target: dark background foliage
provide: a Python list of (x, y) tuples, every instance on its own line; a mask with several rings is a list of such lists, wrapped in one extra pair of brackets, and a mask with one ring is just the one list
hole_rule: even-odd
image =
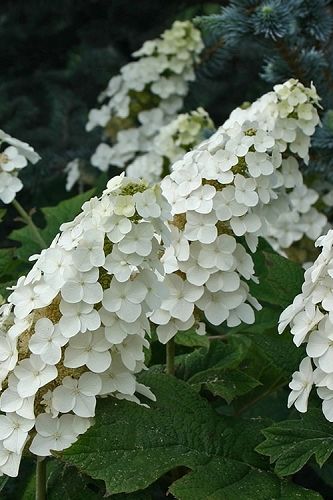
[(33, 204), (41, 206), (57, 202), (65, 196), (62, 171), (67, 162), (76, 157), (89, 158), (97, 143), (100, 131), (88, 134), (84, 130), (89, 110), (96, 105), (97, 96), (106, 86), (108, 81), (130, 58), (130, 54), (142, 45), (145, 40), (157, 36), (178, 17), (199, 15), (203, 12), (200, 3), (195, 1), (184, 1), (142, 0), (138, 2), (119, 0), (60, 0), (53, 2), (42, 0), (5, 0), (1, 2), (0, 29), (0, 53), (1, 67), (0, 90), (0, 128), (15, 136), (32, 144), (42, 157), (42, 161), (25, 171), (26, 196), (22, 193), (21, 198), (29, 205)]
[[(219, 2), (144, 0), (137, 2), (130, 0), (60, 0), (53, 2), (42, 0), (2, 0), (0, 19), (0, 58), (1, 62), (0, 95), (0, 128), (15, 136), (32, 144), (42, 157), (42, 162), (23, 171), (25, 190), (18, 196), (23, 204), (29, 207), (55, 204), (65, 197), (63, 167), (71, 160), (78, 157), (88, 160), (99, 140), (100, 131), (84, 132), (88, 111), (96, 105), (97, 96), (105, 87), (108, 81), (130, 58), (131, 54), (147, 39), (157, 36), (176, 19), (196, 19), (196, 24), (202, 32), (206, 46), (201, 63), (197, 69), (197, 81), (193, 84), (186, 103), (186, 110), (201, 105), (206, 107), (217, 124), (221, 123), (235, 106), (254, 99), (271, 88), (273, 84), (294, 76), (308, 85), (312, 80), (317, 85), (326, 109), (333, 107), (332, 44), (332, 5), (326, 0), (236, 0)], [(310, 168), (331, 175), (333, 140), (331, 112), (324, 116), (324, 127), (315, 138), (316, 148)]]

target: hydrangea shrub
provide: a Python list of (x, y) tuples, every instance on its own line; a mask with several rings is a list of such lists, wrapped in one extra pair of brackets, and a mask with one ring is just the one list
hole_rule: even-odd
[[(332, 230), (317, 240), (322, 253), (306, 271), (280, 254), (305, 235), (313, 240), (326, 231), (327, 219), (317, 208), (318, 193), (305, 184), (300, 164), (309, 162), (311, 139), (319, 123), (320, 102), (315, 87), (290, 78), (248, 106), (234, 109), (227, 121), (216, 129), (204, 109), (179, 114), (203, 46), (199, 32), (190, 21), (176, 22), (156, 40), (146, 42), (101, 96), (102, 108), (91, 111), (87, 127), (104, 126), (105, 140), (93, 156), (92, 163), (105, 172), (111, 163), (127, 171), (111, 179), (100, 196), (87, 196), (78, 215), (70, 200), (54, 209), (44, 208), (45, 227), (39, 228), (27, 213), (25, 219), (28, 227), (14, 231), (17, 241), (38, 243), (41, 251), (31, 256), (32, 268), (23, 263), (19, 252), (0, 255), (0, 277), (12, 272), (16, 280), (0, 310), (0, 490), (19, 473), (21, 463), (37, 460), (37, 500), (46, 496), (39, 464), (48, 476), (48, 495), (51, 500), (63, 490), (68, 498), (101, 498), (110, 494), (124, 498), (163, 498), (168, 495), (181, 500), (216, 498), (319, 498), (297, 475), (292, 482), (281, 477), (298, 472), (313, 455), (321, 467), (332, 455), (333, 386), (331, 382), (332, 340)], [(5, 180), (1, 201), (10, 204), (19, 188), (17, 172), (38, 157), (31, 147), (1, 132), (0, 137), (5, 146), (0, 156), (1, 174), (10, 174), (12, 185)], [(293, 404), (302, 414), (309, 410), (303, 421), (289, 419), (279, 422)], [(68, 188), (79, 176), (79, 159), (68, 166)], [(316, 399), (308, 401), (313, 384), (322, 402), (322, 412)], [(58, 235), (49, 225), (52, 218), (62, 221)], [(276, 335), (290, 325), (292, 334)], [(10, 268), (11, 254), (19, 267)], [(74, 204), (81, 207), (82, 196)]]

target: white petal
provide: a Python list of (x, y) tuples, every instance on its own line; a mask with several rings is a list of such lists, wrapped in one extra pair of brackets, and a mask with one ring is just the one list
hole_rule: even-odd
[(65, 353), (64, 366), (71, 368), (75, 368), (80, 367), (85, 365), (87, 360), (88, 355), (86, 351), (72, 348), (70, 346), (66, 349)]
[(78, 388), (81, 393), (87, 396), (93, 396), (97, 395), (100, 391), (102, 386), (102, 383), (100, 378), (97, 374), (93, 373), (86, 372), (81, 375), (81, 376), (78, 383)]
[(8, 454), (8, 458), (5, 464), (1, 466), (1, 472), (11, 477), (17, 477), (20, 464), (21, 456), (22, 455), (18, 454), (12, 452)]
[(63, 298), (66, 302), (73, 303), (77, 303), (81, 301), (83, 297), (83, 291), (82, 287), (79, 283), (72, 281), (67, 281), (63, 286), (61, 290), (61, 294)]
[(95, 373), (101, 373), (107, 370), (111, 364), (111, 354), (108, 352), (110, 351), (102, 352), (91, 351), (86, 362), (86, 366), (92, 371)]
[(95, 415), (96, 399), (94, 396), (77, 395), (76, 402), (74, 407), (73, 410), (75, 414), (81, 417), (92, 417)]
[(7, 439), (5, 439), (3, 443), (6, 448), (11, 451), (15, 453), (21, 453), (25, 443), (28, 436), (28, 432), (22, 430), (18, 428), (17, 427)]
[(29, 448), (30, 451), (37, 456), (50, 456), (51, 454), (51, 450), (54, 444), (54, 440), (51, 436), (46, 437), (40, 436), (42, 435), (37, 434), (34, 438)]
[(74, 316), (63, 316), (60, 318), (59, 325), (62, 334), (67, 338), (69, 338), (75, 335), (80, 331), (81, 325), (80, 319), (76, 316), (72, 315)]
[(13, 422), (7, 416), (1, 415), (0, 416), (0, 440), (3, 440), (9, 437), (12, 433), (14, 429), (13, 424)]
[(52, 404), (53, 408), (59, 412), (63, 413), (67, 413), (71, 411), (74, 407), (75, 403), (75, 397), (73, 393), (72, 393), (63, 386), (59, 386), (54, 389), (52, 396)]

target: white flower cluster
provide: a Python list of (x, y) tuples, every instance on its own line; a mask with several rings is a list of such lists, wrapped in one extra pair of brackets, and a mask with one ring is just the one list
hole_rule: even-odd
[(202, 107), (196, 110), (191, 112), (178, 115), (172, 122), (162, 127), (157, 135), (152, 139), (149, 152), (139, 156), (131, 163), (127, 166), (126, 171), (127, 175), (134, 177), (141, 177), (151, 182), (157, 182), (164, 176), (170, 173), (170, 165), (181, 157), (188, 151), (197, 145), (203, 140), (205, 135), (214, 132), (214, 125), (207, 112)]
[[(253, 263), (250, 253), (255, 251), (259, 235), (264, 234), (266, 206), (277, 198), (285, 162), (296, 162), (294, 155), (305, 156), (293, 142), (303, 128), (310, 134), (318, 120), (315, 108), (317, 97), (313, 89), (306, 89), (297, 82), (288, 82), (254, 104), (255, 109), (273, 102), (274, 119), (263, 123), (257, 120), (230, 121), (207, 140), (174, 164), (170, 175), (164, 178), (160, 186), (150, 187), (143, 181), (127, 179), (122, 176), (112, 179), (100, 199), (94, 198), (83, 205), (81, 214), (72, 222), (64, 224), (51, 246), (35, 258), (36, 262), (29, 274), (20, 278), (2, 311), (0, 330), (0, 382), (2, 386), (0, 398), (0, 472), (16, 476), (23, 448), (27, 447), (36, 455), (45, 456), (70, 446), (89, 426), (95, 411), (96, 397), (110, 395), (140, 403), (137, 392), (154, 399), (150, 389), (136, 382), (136, 373), (144, 368), (144, 348), (149, 346), (150, 321), (157, 325), (158, 340), (165, 343), (179, 331), (194, 327), (198, 334), (205, 334), (204, 319), (217, 326), (225, 321), (230, 326), (254, 322), (254, 310), (261, 306), (249, 293), (248, 280), (255, 280)], [(297, 93), (298, 100), (285, 117), (284, 90)], [(305, 95), (309, 104), (307, 126), (295, 114)]]
[(170, 218), (170, 208), (157, 186), (149, 188), (144, 182), (125, 179), (121, 176), (111, 180), (101, 199), (94, 198), (83, 205), (82, 213), (72, 222), (63, 224), (62, 231), (48, 249), (42, 251), (28, 275), (19, 279), (2, 311), (2, 322), (0, 326), (0, 382), (2, 386), (0, 404), (0, 472), (12, 476), (17, 475), (22, 452), (25, 447), (38, 456), (49, 456), (52, 450), (62, 450), (70, 446), (90, 425), (95, 412), (96, 396), (112, 396), (140, 403), (136, 393), (154, 399), (150, 389), (137, 382), (135, 374), (144, 368), (144, 349), (150, 345), (147, 339), (150, 330), (147, 313), (160, 306), (163, 295), (163, 270), (159, 258), (163, 250), (161, 238), (168, 238), (169, 230), (164, 222)]
[(314, 87), (306, 88), (296, 80), (292, 79), (281, 85), (275, 85), (274, 91), (264, 95), (247, 109), (238, 108), (233, 111), (224, 126), (226, 128), (232, 127), (235, 122), (243, 124), (247, 120), (255, 120), (263, 130), (269, 130), (284, 155), (281, 167), (277, 175), (274, 189), (279, 195), (265, 207), (263, 215), (266, 220), (261, 235), (267, 239), (276, 251), (280, 251), (291, 246), (295, 242), (305, 236), (314, 241), (322, 234), (327, 223), (327, 217), (315, 208), (314, 204), (318, 201), (319, 195), (317, 191), (306, 186), (295, 155), (307, 163), (309, 159), (310, 138), (319, 122), (319, 117), (316, 109), (312, 104), (318, 105), (319, 99)]
[(40, 157), (31, 146), (6, 134), (4, 131), (0, 130), (0, 201), (6, 204), (11, 203), (14, 199), (16, 195), (23, 187), (23, 183), (18, 177), (19, 172), (26, 167), (29, 161), (34, 164), (39, 161)]
[[(222, 127), (227, 131), (237, 123), (243, 125), (247, 120), (255, 121), (258, 127), (271, 132), (284, 156), (281, 166), (275, 174), (274, 190), (277, 194), (265, 208), (263, 216), (265, 220), (261, 235), (267, 239), (275, 250), (282, 252), (304, 236), (315, 241), (324, 231), (327, 221), (326, 216), (314, 207), (320, 196), (316, 189), (307, 188), (295, 154), (307, 161), (310, 137), (319, 121), (318, 114), (312, 103), (318, 104), (318, 97), (313, 87), (308, 89), (293, 79), (283, 85), (275, 86), (275, 92), (267, 93), (246, 109), (236, 108)], [(136, 158), (126, 169), (128, 175), (142, 177), (155, 183), (168, 173), (169, 164), (178, 159), (202, 140), (204, 130), (212, 130), (213, 124), (205, 111), (201, 108), (194, 112), (180, 115), (169, 124), (163, 127), (152, 142), (151, 151)], [(257, 154), (252, 161), (252, 165), (259, 161)], [(293, 105), (285, 105), (289, 98)], [(256, 167), (252, 166), (252, 176)], [(301, 149), (298, 145), (303, 141)], [(289, 156), (287, 156), (287, 145)]]
[(320, 237), (315, 244), (322, 248), (320, 255), (311, 267), (305, 271), (304, 280), (301, 293), (295, 297), (293, 303), (280, 315), (279, 330), (281, 334), (289, 323), (294, 342), (297, 347), (305, 342), (307, 356), (302, 361), (299, 368), (294, 374), (289, 386), (291, 390), (288, 401), (288, 407), (294, 404), (298, 411), (307, 412), (308, 399), (313, 385), (316, 387), (319, 397), (323, 400), (322, 411), (327, 420), (333, 422), (333, 229), (325, 235)]
[(101, 108), (91, 110), (86, 128), (89, 132), (96, 126), (106, 127), (106, 136), (112, 125), (112, 119), (124, 121), (123, 129), (117, 133), (115, 143), (111, 146), (104, 142), (100, 144), (91, 159), (92, 165), (105, 172), (110, 164), (123, 168), (139, 154), (149, 151), (153, 137), (157, 134), (161, 127), (173, 120), (183, 105), (184, 96), (188, 93), (188, 82), (194, 80), (194, 66), (203, 47), (200, 33), (190, 21), (175, 21), (170, 29), (166, 30), (159, 38), (145, 42), (141, 49), (132, 55), (138, 59), (122, 67), (120, 74), (111, 79), (105, 92), (101, 95), (100, 100), (104, 102)]
[[(235, 326), (243, 322), (254, 323), (254, 309), (261, 307), (250, 294), (246, 281), (254, 279), (254, 268), (252, 259), (246, 248), (237, 238), (243, 237), (251, 252), (255, 251), (259, 235), (265, 234), (267, 206), (278, 197), (279, 190), (284, 181), (283, 173), (286, 164), (298, 164), (292, 153), (300, 155), (300, 149), (292, 143), (304, 129), (312, 134), (319, 119), (315, 106), (318, 99), (314, 89), (307, 89), (297, 81), (288, 81), (255, 103), (254, 109), (264, 107), (266, 117), (267, 102), (272, 103), (270, 121), (266, 123), (258, 121), (240, 120), (242, 124), (231, 119), (206, 141), (173, 165), (171, 174), (161, 181), (162, 192), (171, 205), (174, 216), (172, 242), (163, 259), (167, 275), (165, 279), (169, 296), (163, 302), (161, 308), (153, 313), (150, 319), (158, 325), (157, 332), (160, 342), (166, 342), (180, 330), (185, 330), (197, 324), (199, 334), (204, 332), (199, 321), (203, 316), (215, 326), (227, 321), (228, 326)], [(284, 98), (286, 91), (297, 94), (297, 99), (286, 116)], [(299, 103), (307, 102), (309, 121), (296, 117)], [(301, 149), (302, 158), (308, 153)], [(295, 117), (290, 124), (290, 113)], [(309, 136), (305, 140), (309, 147)], [(290, 133), (291, 126), (294, 133)]]

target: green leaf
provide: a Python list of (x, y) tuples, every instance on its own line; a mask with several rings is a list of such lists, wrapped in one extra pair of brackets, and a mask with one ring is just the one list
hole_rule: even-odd
[(255, 449), (263, 440), (262, 430), (272, 423), (270, 419), (258, 417), (256, 418), (238, 418), (234, 416), (226, 417), (226, 426), (222, 433), (223, 447), (223, 452), (224, 456), (234, 460), (237, 460), (262, 470), (269, 470), (269, 463), (266, 458), (255, 451)]
[(0, 485), (0, 498), (3, 500), (10, 500), (14, 499), (21, 500), (35, 500), (35, 463), (31, 458), (23, 457), (20, 466), (19, 477), (8, 477), (4, 476), (0, 478), (0, 480), (6, 481), (2, 489)]
[(210, 341), (209, 348), (198, 349), (187, 355), (182, 357), (179, 363), (177, 361), (177, 374), (178, 376), (187, 380), (197, 373), (212, 368), (237, 368), (246, 355), (250, 344), (249, 340), (244, 336), (238, 336), (237, 342), (233, 342), (233, 338), (230, 338), (230, 343), (226, 344), (220, 340), (214, 340)]
[(207, 336), (205, 335), (202, 336), (197, 334), (194, 330), (190, 330), (186, 331), (178, 331), (174, 339), (176, 344), (181, 345), (187, 347), (209, 347), (209, 340)]
[[(286, 332), (281, 335), (277, 333), (276, 329), (272, 329), (265, 332), (258, 333), (244, 332), (241, 334), (236, 334), (235, 337), (240, 337), (244, 336), (253, 343), (246, 358), (240, 367), (247, 375), (253, 377), (262, 384), (243, 396), (239, 396), (234, 402), (234, 406), (238, 415), (242, 413), (277, 391), (289, 383), (291, 375), (298, 367), (301, 360), (304, 356), (304, 347), (296, 349), (292, 341), (292, 336)], [(287, 403), (287, 393), (282, 393), (282, 399), (284, 398), (283, 406), (286, 407)]]
[(1, 249), (0, 252), (0, 276), (4, 275), (6, 272), (7, 267), (10, 263), (13, 257), (13, 250), (11, 249)]
[(36, 494), (36, 477), (34, 473), (33, 472), (27, 482), (24, 486), (24, 490), (22, 492), (20, 496), (20, 500), (35, 500)]
[(211, 392), (215, 396), (219, 396), (226, 400), (228, 404), (236, 397), (247, 393), (257, 386), (261, 385), (261, 382), (239, 370), (234, 370), (228, 371), (217, 368), (212, 368), (196, 374), (187, 382), (200, 388), (203, 387)]
[(275, 253), (264, 251), (255, 253), (254, 259), (256, 272), (259, 279), (259, 284), (251, 283), (250, 289), (252, 294), (261, 302), (267, 302), (267, 303), (280, 306), (284, 308), (291, 303), (296, 295), (300, 293), (303, 281), (304, 271), (300, 265), (281, 256)]
[(47, 480), (47, 500), (95, 500), (102, 499), (104, 495), (97, 493), (90, 487), (89, 482), (93, 483), (88, 477), (81, 474), (74, 468), (60, 463), (55, 463)]
[(0, 477), (0, 494), (1, 492), (5, 486), (7, 482), (9, 479), (9, 477), (7, 476), (4, 476)]
[(293, 500), (300, 499), (317, 500), (321, 498), (319, 494), (302, 488), (285, 481), (280, 481), (278, 477), (271, 473), (253, 469), (249, 466), (237, 461), (216, 457), (207, 464), (196, 469), (171, 485), (170, 490), (173, 495), (179, 500), (253, 500), (260, 497), (261, 500), (269, 500), (276, 499)]
[(131, 492), (144, 488), (170, 470), (178, 466), (193, 467), (208, 460), (210, 453), (222, 451), (219, 438), (222, 432), (222, 422), (204, 399), (185, 383), (174, 378), (159, 374), (146, 374), (142, 378), (142, 382), (150, 386), (157, 397), (157, 402), (150, 409), (125, 401), (115, 401), (110, 398), (100, 401), (96, 413), (95, 424), (70, 448), (62, 453), (63, 458), (94, 478), (105, 480), (108, 491), (112, 493)]
[(276, 329), (258, 333), (246, 332), (242, 334), (252, 341), (254, 347), (258, 351), (275, 367), (286, 380), (289, 380), (290, 375), (295, 371), (304, 355), (304, 347), (297, 349), (293, 343), (292, 336), (289, 332), (285, 332), (279, 335)]
[[(40, 253), (41, 249), (40, 243), (36, 240), (36, 236), (29, 226), (27, 225), (23, 227), (15, 230), (10, 233), (9, 238), (21, 244), (21, 245), (16, 248), (15, 254), (20, 260), (24, 261), (28, 261), (29, 257), (32, 255)], [(42, 233), (42, 229), (40, 232)]]
[(320, 467), (326, 462), (333, 452), (333, 426), (323, 416), (321, 410), (317, 409), (313, 409), (299, 419), (279, 422), (263, 430), (266, 440), (256, 448), (258, 452), (270, 457), (271, 462), (275, 462), (275, 472), (283, 477), (299, 471), (313, 456)]
[(22, 266), (19, 260), (14, 257), (14, 248), (2, 248), (0, 251), (0, 294), (6, 297), (8, 294), (7, 286), (10, 286), (17, 277), (22, 270)]
[[(91, 190), (84, 193), (61, 202), (57, 206), (41, 208), (41, 211), (44, 216), (46, 224), (44, 228), (40, 230), (41, 235), (48, 246), (51, 243), (53, 239), (59, 231), (60, 225), (71, 220), (79, 213), (83, 203), (91, 198), (95, 190)], [(22, 261), (27, 261), (30, 256), (36, 253), (40, 253), (41, 249), (39, 244), (29, 226), (23, 226), (25, 227), (12, 231), (9, 238), (22, 244), (20, 247), (16, 249), (16, 254)]]
[[(73, 467), (68, 466), (57, 460), (53, 459), (47, 461), (47, 500), (98, 500), (104, 498), (102, 487), (102, 493), (97, 493), (99, 487), (88, 477), (81, 474)], [(15, 491), (14, 489), (10, 498), (24, 500), (35, 500), (36, 492), (36, 479), (34, 468), (26, 479), (22, 485), (21, 473), (18, 479), (10, 479), (16, 483)]]
[(150, 489), (146, 490), (145, 490), (127, 494), (120, 494), (112, 495), (112, 500), (152, 500), (156, 499), (156, 497), (152, 492), (151, 494)]
[[(273, 498), (299, 498), (294, 492), (308, 494), (306, 490), (293, 486), (293, 496), (288, 493), (288, 485), (270, 472), (257, 468), (259, 464), (268, 467), (268, 461), (255, 452), (253, 448), (263, 439), (260, 430), (268, 424), (266, 420), (240, 420), (218, 416), (208, 404), (186, 383), (173, 377), (148, 372), (140, 378), (142, 382), (150, 386), (156, 395), (157, 401), (151, 404), (151, 408), (146, 408), (127, 401), (116, 401), (109, 398), (99, 401), (94, 424), (72, 447), (58, 455), (65, 461), (94, 478), (105, 480), (108, 494), (129, 493), (144, 489), (171, 470), (180, 467), (190, 468), (191, 472), (171, 486), (171, 491), (177, 498), (185, 500), (216, 499), (216, 500), (251, 499), (256, 498), (259, 491), (261, 498), (269, 500)], [(301, 498), (321, 498), (313, 495)]]
[(4, 218), (6, 214), (7, 210), (5, 209), (0, 209), (0, 221), (1, 223)]

